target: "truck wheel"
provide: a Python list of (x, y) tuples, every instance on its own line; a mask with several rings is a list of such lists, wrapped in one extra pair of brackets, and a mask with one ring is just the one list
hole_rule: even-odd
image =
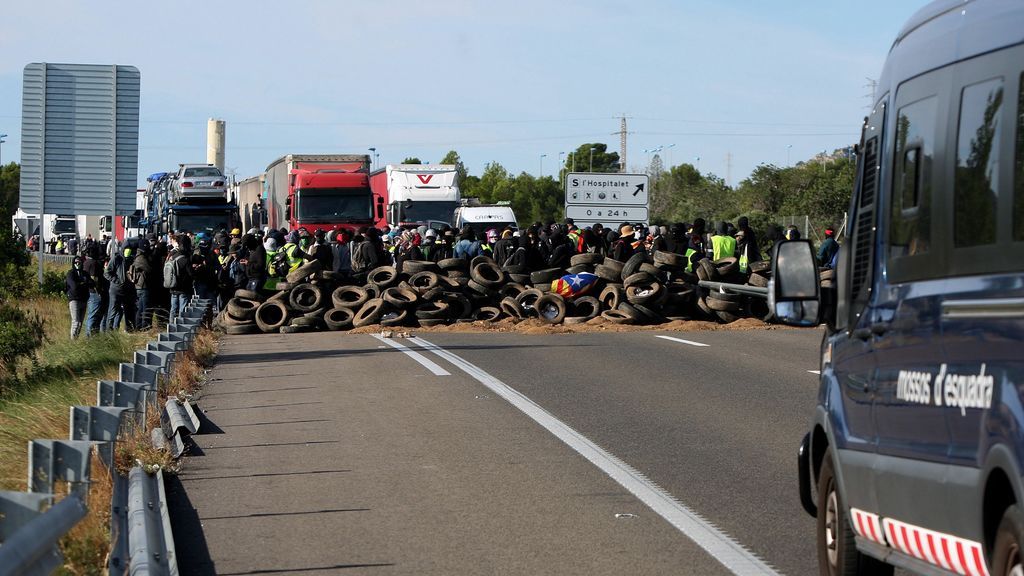
[(992, 576), (1009, 576), (1024, 573), (1024, 552), (1024, 514), (1015, 503), (1007, 508), (998, 527), (993, 548), (992, 559)]
[(856, 549), (853, 530), (846, 515), (846, 506), (837, 488), (834, 475), (831, 447), (824, 454), (819, 475), (818, 488), (817, 545), (820, 574), (832, 576), (845, 576), (892, 575), (893, 567), (861, 553)]

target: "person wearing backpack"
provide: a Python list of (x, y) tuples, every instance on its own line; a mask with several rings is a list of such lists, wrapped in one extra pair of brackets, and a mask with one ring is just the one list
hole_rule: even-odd
[(163, 268), (164, 286), (170, 291), (171, 297), (169, 317), (172, 320), (183, 314), (186, 306), (193, 293), (193, 285), (188, 247), (190, 243), (185, 235), (178, 235), (172, 236), (170, 245), (171, 249)]
[(126, 244), (125, 248), (119, 252), (114, 254), (104, 271), (104, 276), (110, 284), (110, 299), (107, 317), (107, 330), (112, 331), (118, 330), (123, 317), (126, 331), (133, 331), (135, 327), (136, 312), (136, 300), (137, 296), (134, 283), (131, 279), (128, 270), (135, 256), (133, 248)]
[(136, 298), (136, 308), (135, 327), (139, 330), (148, 330), (151, 325), (150, 319), (152, 312), (149, 306), (150, 285), (152, 285), (153, 273), (150, 258), (150, 248), (147, 239), (140, 239), (138, 251), (129, 268), (129, 278), (135, 284)]

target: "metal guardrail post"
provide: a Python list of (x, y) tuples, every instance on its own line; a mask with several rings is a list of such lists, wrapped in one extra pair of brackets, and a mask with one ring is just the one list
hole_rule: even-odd
[(178, 458), (186, 451), (186, 440), (189, 435), (196, 433), (200, 425), (200, 421), (191, 404), (187, 401), (182, 402), (175, 398), (167, 399), (161, 420), (164, 435), (169, 442), (173, 458)]
[(147, 350), (151, 351), (172, 352), (178, 352), (186, 350), (187, 346), (185, 342), (174, 342), (157, 340), (147, 343)]
[(121, 407), (72, 406), (70, 410), (70, 440), (81, 440), (98, 442), (97, 449), (102, 460), (108, 468), (113, 468), (115, 443), (122, 425), (122, 415), (129, 408)]
[(157, 470), (155, 474), (149, 475), (140, 467), (135, 467), (130, 471), (128, 481), (128, 539), (130, 572), (133, 576), (137, 574), (158, 575), (178, 575), (174, 544), (167, 512), (162, 470)]
[(29, 454), (28, 486), (30, 492), (52, 494), (54, 490), (54, 481), (61, 480), (68, 482), (71, 493), (77, 495), (85, 502), (88, 498), (88, 491), (91, 449), (92, 443), (88, 441), (34, 440), (29, 442), (28, 456)]
[(157, 393), (154, 386), (148, 383), (101, 380), (97, 382), (97, 405), (102, 406), (124, 407), (129, 408), (135, 425), (139, 426), (144, 428), (147, 407), (151, 406), (156, 409)]
[(146, 365), (131, 363), (121, 363), (119, 366), (119, 376), (118, 380), (126, 382), (141, 382), (149, 384), (153, 386), (155, 391), (159, 389), (160, 379), (159, 367), (153, 367)]
[(52, 500), (53, 494), (39, 494), (26, 492), (0, 491), (0, 516), (3, 520), (0, 524), (0, 543), (5, 542), (22, 526), (45, 511), (46, 506)]
[(72, 495), (65, 498), (23, 525), (0, 546), (0, 576), (15, 575), (42, 575), (49, 574), (63, 564), (63, 558), (57, 545), (60, 539), (86, 515), (87, 511), (83, 501)]

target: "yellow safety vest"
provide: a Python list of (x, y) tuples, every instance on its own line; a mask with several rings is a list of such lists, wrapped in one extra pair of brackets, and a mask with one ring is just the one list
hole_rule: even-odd
[(289, 272), (296, 270), (302, 263), (304, 259), (295, 256), (295, 252), (298, 247), (295, 243), (286, 243), (283, 248), (287, 256), (289, 265)]
[(266, 266), (267, 278), (263, 285), (264, 290), (276, 290), (280, 279), (272, 274), (272, 262), (278, 251), (274, 251), (266, 250)]
[(693, 264), (691, 260), (692, 255), (696, 253), (696, 250), (691, 248), (686, 249), (685, 257), (687, 262), (686, 271), (691, 273), (693, 270)]
[(722, 258), (731, 257), (735, 256), (736, 240), (730, 236), (718, 234), (712, 237), (713, 251), (713, 260), (718, 260)]

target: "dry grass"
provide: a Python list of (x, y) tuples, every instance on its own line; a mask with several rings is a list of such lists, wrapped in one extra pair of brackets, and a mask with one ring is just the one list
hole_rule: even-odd
[(113, 484), (109, 470), (94, 451), (91, 463), (89, 494), (87, 503), (88, 513), (61, 541), (60, 546), (65, 558), (65, 564), (59, 573), (75, 575), (97, 575), (106, 573), (105, 567), (111, 546), (111, 505), (113, 490)]

